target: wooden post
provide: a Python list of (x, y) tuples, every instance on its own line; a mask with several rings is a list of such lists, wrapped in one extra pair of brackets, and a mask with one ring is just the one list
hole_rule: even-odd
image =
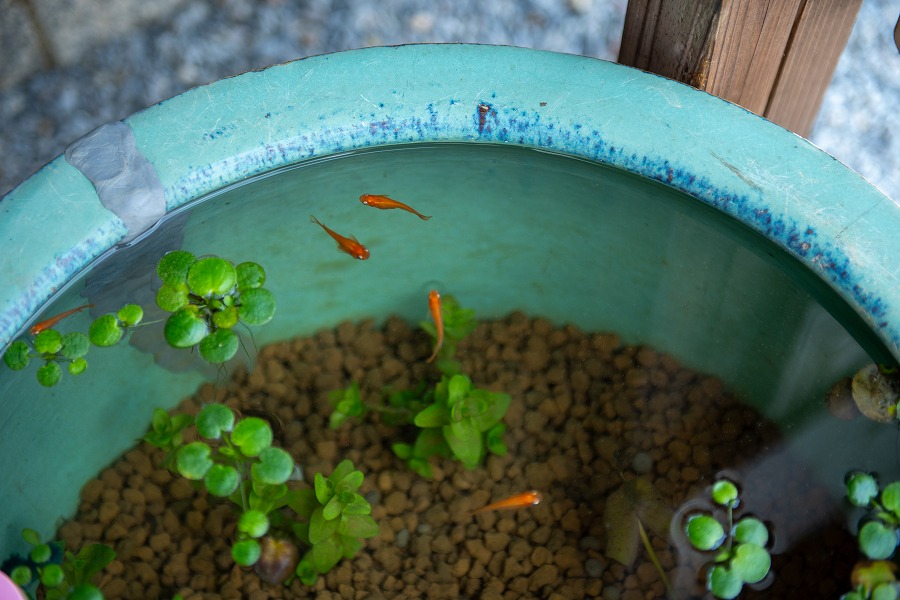
[(618, 62), (682, 81), (742, 106), (804, 136), (809, 135), (824, 94), (857, 16), (862, 0), (629, 0)]

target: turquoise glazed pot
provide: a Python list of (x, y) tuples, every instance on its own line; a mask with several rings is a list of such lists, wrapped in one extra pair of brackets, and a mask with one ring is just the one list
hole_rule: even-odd
[[(461, 45), (424, 45), (359, 50), (305, 59), (205, 85), (91, 133), (2, 199), (0, 223), (0, 345), (7, 345), (37, 320), (90, 301), (98, 314), (134, 300), (153, 305), (155, 261), (166, 251), (177, 249), (263, 263), (279, 303), (277, 318), (256, 332), (257, 345), (333, 326), (340, 321), (398, 314), (414, 322), (426, 317), (425, 295), (434, 286), (452, 293), (483, 317), (498, 317), (516, 309), (593, 331), (616, 331), (628, 343), (650, 344), (693, 368), (719, 376), (748, 402), (801, 437), (812, 439), (805, 452), (814, 463), (830, 427), (810, 416), (831, 384), (871, 361), (891, 362), (900, 355), (899, 207), (839, 162), (795, 135), (727, 102), (664, 78), (594, 59), (514, 48)], [(154, 407), (170, 408), (204, 381), (202, 374), (165, 349), (136, 339), (124, 348), (92, 351), (88, 373), (42, 389), (32, 374), (0, 370), (0, 470), (5, 478), (0, 556), (19, 549), (18, 532), (27, 526), (49, 536), (58, 519), (74, 513), (80, 485), (132, 445), (146, 430)], [(839, 451), (874, 469), (868, 445), (893, 436), (859, 422)], [(322, 231), (308, 221), (311, 214), (342, 234), (354, 233), (372, 252), (364, 263), (337, 252)], [(434, 217), (425, 223), (405, 213), (372, 211), (357, 200), (361, 193), (389, 194)], [(89, 316), (83, 312), (65, 321), (86, 328)], [(816, 466), (832, 478), (827, 459)]]

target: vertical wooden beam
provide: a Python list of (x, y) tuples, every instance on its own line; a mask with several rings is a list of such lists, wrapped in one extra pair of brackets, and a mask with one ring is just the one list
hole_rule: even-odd
[(738, 104), (804, 136), (809, 134), (826, 88), (849, 36), (862, 0), (629, 0), (619, 58), (620, 63), (640, 68), (684, 82)]

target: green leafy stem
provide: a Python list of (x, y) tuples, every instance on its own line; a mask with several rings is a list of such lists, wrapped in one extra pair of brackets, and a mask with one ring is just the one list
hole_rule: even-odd
[[(157, 306), (171, 314), (165, 322), (163, 333), (168, 344), (176, 348), (197, 347), (202, 358), (211, 363), (224, 363), (236, 355), (240, 340), (233, 329), (239, 322), (251, 326), (262, 325), (273, 318), (276, 307), (274, 295), (263, 287), (266, 277), (264, 269), (258, 263), (246, 262), (237, 265), (218, 257), (197, 258), (190, 252), (181, 250), (167, 253), (158, 263), (157, 272), (163, 283), (156, 296)], [(53, 328), (44, 329), (31, 337), (14, 341), (4, 353), (4, 362), (10, 369), (18, 371), (28, 367), (32, 359), (41, 359), (44, 363), (36, 370), (39, 384), (49, 387), (56, 385), (62, 379), (62, 365), (66, 365), (70, 375), (81, 375), (88, 367), (86, 356), (91, 344), (98, 347), (112, 347), (124, 339), (132, 328), (143, 325), (144, 310), (137, 304), (127, 304), (115, 313), (104, 314), (93, 321), (87, 334), (78, 331), (64, 334)]]
[(889, 560), (894, 556), (900, 537), (900, 482), (890, 483), (881, 490), (874, 475), (863, 472), (851, 472), (845, 480), (848, 501), (854, 506), (865, 509), (858, 532), (858, 542), (860, 550), (869, 560), (859, 562), (853, 570), (852, 577), (853, 590), (841, 597), (846, 600), (896, 600), (900, 594), (900, 587), (895, 576), (897, 565)]
[(771, 568), (771, 558), (767, 548), (770, 536), (767, 526), (761, 521), (753, 517), (744, 517), (735, 523), (733, 511), (740, 503), (737, 486), (730, 481), (722, 479), (715, 482), (711, 489), (711, 496), (714, 503), (725, 508), (727, 515), (727, 529), (711, 514), (699, 513), (688, 516), (683, 528), (692, 546), (698, 551), (715, 553), (712, 565), (707, 572), (707, 588), (715, 597), (728, 600), (737, 597), (745, 584), (754, 584), (763, 580)]
[[(167, 451), (167, 464), (183, 477), (200, 482), (211, 495), (230, 499), (239, 508), (236, 537), (232, 545), (232, 558), (240, 566), (257, 565), (267, 544), (264, 535), (277, 539), (292, 535), (310, 549), (296, 568), (296, 574), (307, 583), (331, 569), (341, 557), (352, 557), (363, 546), (359, 539), (376, 536), (379, 528), (370, 516), (371, 506), (357, 491), (363, 480), (363, 473), (354, 470), (351, 461), (342, 461), (328, 479), (316, 474), (315, 489), (289, 489), (287, 484), (295, 472), (295, 462), (287, 452), (272, 445), (273, 434), (268, 422), (258, 417), (237, 418), (227, 406), (215, 403), (204, 406), (194, 420), (185, 415), (171, 416), (161, 409), (155, 411), (151, 429), (144, 437), (145, 441)], [(184, 443), (182, 434), (192, 424), (202, 440)], [(282, 508), (290, 508), (300, 520), (283, 513)]]
[(61, 541), (42, 542), (37, 531), (25, 528), (22, 532), (22, 538), (32, 547), (27, 558), (13, 557), (4, 566), (4, 571), (8, 573), (13, 582), (28, 593), (30, 598), (44, 598), (48, 600), (102, 600), (103, 596), (100, 590), (90, 582), (97, 573), (114, 560), (116, 553), (110, 548), (102, 544), (92, 544), (81, 549), (77, 554), (65, 550)]

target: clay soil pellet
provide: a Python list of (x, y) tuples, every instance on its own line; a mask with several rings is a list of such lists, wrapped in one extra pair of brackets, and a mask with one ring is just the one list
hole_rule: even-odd
[[(598, 598), (626, 600), (665, 598), (665, 587), (642, 547), (634, 564), (626, 568), (605, 556), (604, 500), (627, 479), (641, 477), (652, 483), (673, 510), (704, 497), (707, 488), (723, 470), (738, 481), (747, 510), (767, 521), (774, 534), (772, 578), (763, 591), (745, 591), (745, 598), (834, 598), (847, 589), (856, 550), (836, 505), (782, 446), (778, 430), (726, 391), (719, 380), (689, 371), (672, 358), (647, 347), (624, 346), (615, 334), (588, 334), (515, 313), (503, 320), (482, 323), (457, 349), (464, 370), (478, 387), (510, 393), (513, 400), (506, 418), (508, 455), (488, 457), (483, 468), (469, 472), (453, 461), (433, 459), (434, 479), (426, 480), (412, 472), (389, 450), (402, 434), (371, 415), (363, 422), (328, 430), (328, 392), (358, 381), (364, 399), (377, 399), (385, 388), (408, 389), (439, 374), (424, 360), (431, 352), (427, 335), (394, 317), (383, 325), (343, 323), (335, 329), (263, 348), (253, 371), (238, 370), (227, 389), (206, 385), (177, 410), (193, 413), (215, 397), (237, 410), (268, 414), (276, 431), (276, 443), (290, 452), (311, 482), (314, 472), (330, 472), (341, 459), (350, 458), (367, 477), (360, 491), (371, 501), (380, 532), (354, 560), (344, 560), (312, 588), (295, 581), (289, 586), (264, 583), (252, 570), (235, 567), (229, 553), (237, 516), (231, 503), (208, 496), (202, 488), (161, 468), (162, 454), (145, 443), (137, 446), (84, 487), (79, 513), (59, 531), (69, 549), (97, 541), (111, 545), (119, 555), (99, 579), (108, 598), (167, 599), (179, 593), (187, 600), (293, 598), (482, 598)], [(704, 597), (698, 570), (705, 560), (669, 537), (650, 532), (653, 548), (681, 598)], [(471, 516), (469, 512), (490, 502), (531, 489), (542, 491), (544, 502), (528, 509)], [(757, 460), (776, 452), (778, 461)]]

